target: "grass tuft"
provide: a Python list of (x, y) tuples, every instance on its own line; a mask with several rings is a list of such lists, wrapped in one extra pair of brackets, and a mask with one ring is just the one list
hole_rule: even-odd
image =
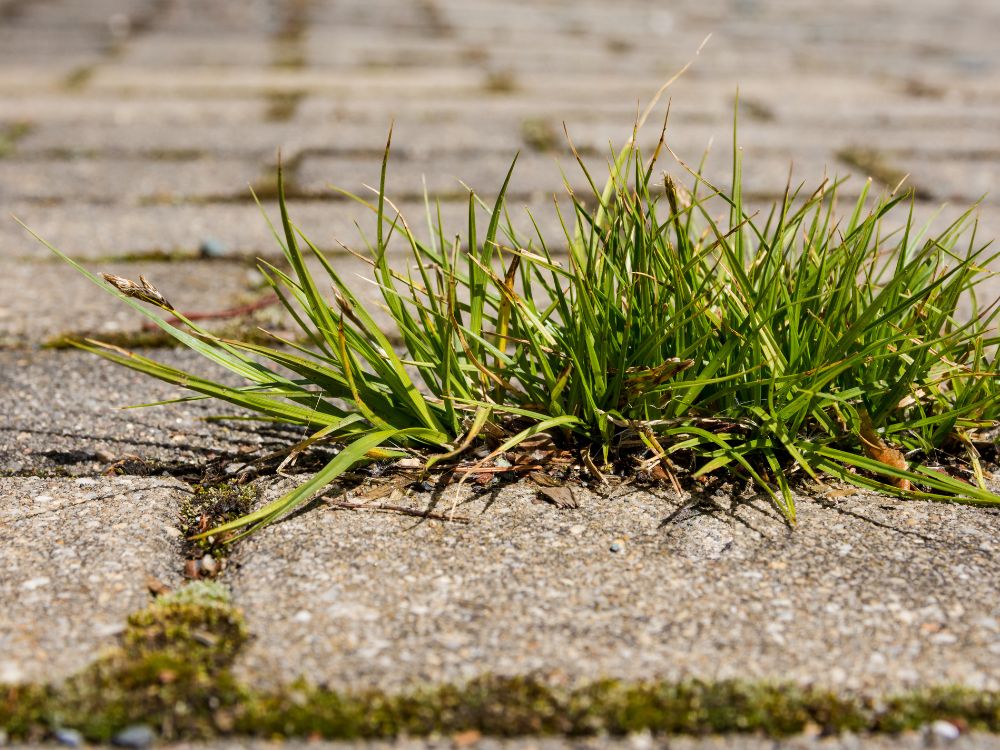
[[(722, 472), (754, 484), (794, 524), (793, 482), (834, 479), (906, 498), (996, 505), (1000, 498), (988, 489), (979, 453), (1000, 414), (995, 299), (983, 307), (975, 296), (994, 257), (977, 237), (973, 209), (936, 234), (913, 222), (913, 204), (902, 195), (870, 196), (868, 184), (843, 217), (837, 211), (838, 182), (826, 182), (811, 192), (788, 187), (782, 200), (763, 213), (748, 213), (742, 199), (740, 150), (734, 146), (732, 184), (721, 189), (681, 163), (689, 187), (659, 170), (658, 157), (669, 151), (662, 136), (648, 160), (634, 143), (611, 155), (605, 180), (585, 172), (591, 189), (558, 215), (564, 231), (557, 237), (516, 233), (504, 200), (515, 164), (492, 203), (468, 193), (468, 219), (461, 231), (441, 225), (437, 204), (427, 201), (425, 237), (397, 212), (386, 191), (388, 142), (374, 199), (350, 196), (372, 212), (375, 226), (364, 253), (391, 324), (387, 332), (337, 269), (290, 220), (281, 169), (275, 183), (281, 218), (274, 232), (290, 271), (262, 261), (259, 269), (303, 333), (299, 341), (221, 339), (188, 320), (168, 322), (169, 309), (143, 307), (54, 249), (66, 261), (151, 319), (162, 331), (247, 381), (244, 387), (225, 385), (98, 342), (78, 344), (115, 362), (254, 413), (261, 420), (301, 425), (311, 434), (294, 452), (327, 442), (342, 450), (313, 478), (267, 506), (204, 533), (232, 541), (259, 529), (317, 496), (336, 478), (361, 462), (415, 454), (447, 465), (472, 448), (492, 458), (546, 438), (593, 476), (654, 468), (674, 482)], [(400, 239), (409, 252), (407, 264), (390, 264), (390, 243)]]

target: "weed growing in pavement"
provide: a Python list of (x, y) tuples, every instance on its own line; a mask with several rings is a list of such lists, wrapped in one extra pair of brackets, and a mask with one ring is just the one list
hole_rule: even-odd
[[(157, 301), (158, 292), (131, 295), (128, 286), (110, 286), (52, 248), (82, 273), (135, 307), (178, 341), (247, 381), (236, 388), (94, 341), (80, 346), (120, 364), (252, 412), (249, 418), (304, 426), (310, 432), (293, 453), (324, 443), (341, 445), (339, 453), (308, 481), (263, 508), (203, 532), (236, 540), (299, 507), (360, 462), (415, 455), (431, 466), (453, 464), (472, 447), (487, 459), (543, 444), (574, 455), (589, 474), (656, 468), (663, 477), (694, 479), (721, 471), (751, 481), (794, 523), (793, 477), (832, 478), (906, 498), (1000, 505), (1000, 498), (987, 489), (977, 450), (1000, 415), (995, 302), (981, 308), (975, 297), (992, 257), (977, 239), (971, 210), (937, 235), (914, 223), (904, 195), (888, 195), (869, 204), (868, 185), (844, 218), (834, 213), (839, 183), (825, 183), (812, 193), (792, 189), (765, 215), (747, 213), (742, 200), (740, 151), (734, 148), (732, 186), (717, 189), (693, 169), (689, 189), (656, 167), (666, 148), (662, 136), (650, 159), (634, 143), (610, 157), (606, 182), (587, 173), (588, 195), (570, 194), (572, 210), (561, 213), (562, 236), (519, 236), (508, 216), (505, 197), (514, 164), (492, 205), (470, 192), (463, 235), (443, 226), (435, 203), (427, 201), (428, 240), (420, 239), (386, 194), (388, 143), (374, 199), (352, 196), (373, 212), (376, 224), (365, 254), (390, 322), (385, 331), (342, 275), (290, 220), (278, 169), (280, 225), (275, 234), (291, 270), (262, 261), (259, 267), (304, 336), (297, 342), (274, 336), (271, 343), (218, 338)], [(411, 258), (407, 265), (390, 265), (389, 242), (402, 238)], [(940, 469), (944, 457), (956, 458), (960, 468)], [(972, 316), (959, 314), (960, 304), (972, 304)]]

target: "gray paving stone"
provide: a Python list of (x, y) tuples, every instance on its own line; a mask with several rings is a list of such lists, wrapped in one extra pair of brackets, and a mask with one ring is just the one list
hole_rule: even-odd
[[(87, 332), (98, 335), (140, 330), (147, 319), (116, 298), (100, 289), (69, 266), (59, 263), (14, 263), (0, 279), (0, 347), (38, 345), (61, 335)], [(179, 311), (209, 312), (228, 309), (259, 298), (263, 293), (254, 289), (262, 280), (258, 272), (242, 264), (191, 261), (176, 263), (107, 263), (93, 269), (95, 273), (107, 272), (137, 281), (139, 273), (145, 275)]]
[[(231, 107), (222, 106), (212, 122), (211, 112), (189, 124), (169, 115), (161, 121), (146, 118), (129, 121), (132, 110), (122, 109), (92, 122), (87, 129), (81, 131), (78, 123), (60, 121), (37, 126), (16, 144), (19, 157), (81, 154), (91, 157), (112, 155), (127, 156), (142, 155), (170, 163), (172, 157), (186, 161), (209, 152), (216, 156), (247, 155), (272, 162), (279, 149), (285, 159), (291, 159), (304, 150), (323, 150), (341, 153), (364, 152), (370, 169), (377, 168), (393, 118), (388, 112), (380, 123), (373, 118), (347, 121), (335, 117), (298, 119), (287, 122), (240, 122), (246, 119), (260, 120), (266, 117), (267, 104), (261, 100), (254, 104), (239, 102)], [(504, 122), (477, 119), (463, 122), (430, 122), (411, 117), (395, 120), (395, 155), (435, 152), (501, 152), (511, 157), (523, 146), (520, 121), (509, 119)], [(240, 139), (233, 139), (230, 131), (221, 126), (223, 120), (241, 131)], [(627, 133), (627, 119), (618, 123), (617, 134)], [(31, 122), (30, 115), (22, 115), (22, 119)]]
[[(222, 404), (203, 401), (135, 409), (127, 407), (191, 395), (181, 389), (104, 360), (92, 354), (75, 351), (1, 351), (0, 360), (0, 413), (5, 414), (0, 426), (0, 474), (98, 476), (125, 459), (134, 461), (116, 470), (157, 475), (167, 467), (195, 478), (215, 460), (245, 460), (263, 445), (288, 444), (288, 434), (245, 423), (207, 423), (204, 417), (236, 413)], [(143, 351), (144, 356), (199, 375), (233, 383), (232, 377), (191, 352), (183, 350)]]
[(0, 161), (0, 200), (7, 202), (18, 200), (50, 201), (55, 200), (70, 200), (84, 202), (118, 202), (129, 204), (148, 202), (163, 202), (247, 193), (247, 186), (260, 175), (260, 165), (249, 160), (223, 157), (189, 161), (161, 161), (139, 158), (85, 159), (49, 159), (24, 161), (14, 158)]
[[(387, 175), (387, 189), (392, 194), (410, 197), (420, 197), (426, 188), (431, 195), (458, 196), (466, 194), (464, 183), (481, 195), (496, 195), (513, 161), (513, 154), (481, 153), (475, 156), (446, 154), (419, 158), (394, 160)], [(371, 157), (306, 156), (297, 173), (298, 183), (307, 191), (319, 193), (333, 183), (358, 194), (362, 193), (364, 184), (372, 184), (373, 180), (363, 175), (373, 172)], [(527, 197), (541, 204), (547, 196), (565, 193), (559, 163), (550, 155), (522, 154), (519, 158), (508, 190), (510, 195), (519, 199)], [(586, 178), (569, 157), (560, 159), (565, 175), (574, 189), (582, 191), (587, 188)], [(602, 159), (591, 157), (590, 167), (601, 167)]]
[[(119, 134), (128, 133), (128, 127), (137, 124), (155, 124), (163, 126), (196, 125), (214, 124), (218, 127), (228, 127), (259, 119), (264, 109), (263, 101), (257, 96), (243, 98), (231, 97), (200, 100), (195, 99), (139, 96), (126, 98), (89, 94), (85, 97), (67, 96), (65, 92), (49, 91), (36, 91), (29, 94), (0, 96), (0, 109), (6, 118), (11, 116), (38, 124), (38, 128), (22, 141), (26, 152), (54, 148), (73, 151), (76, 141), (50, 142), (46, 134), (70, 124), (78, 125), (77, 138), (91, 138), (91, 127), (116, 127)], [(33, 145), (36, 134), (39, 140), (37, 150)]]
[[(237, 256), (273, 258), (280, 254), (280, 247), (259, 208), (248, 201), (237, 203), (137, 206), (132, 207), (71, 205), (54, 212), (45, 207), (23, 203), (12, 206), (14, 214), (53, 245), (76, 258), (89, 260), (154, 252), (196, 253), (204, 240), (212, 239), (222, 243), (227, 251)], [(289, 203), (290, 217), (318, 247), (340, 253), (337, 240), (355, 248), (361, 236), (354, 222), (370, 235), (375, 229), (374, 214), (352, 201), (310, 202)], [(0, 257), (48, 260), (50, 252), (16, 223), (0, 221)], [(444, 203), (441, 214), (450, 226), (460, 225), (467, 217), (467, 203)], [(401, 200), (398, 206), (406, 216), (418, 223), (424, 215), (424, 204)], [(274, 223), (279, 221), (277, 206), (272, 202), (264, 205), (268, 216)]]
[(145, 94), (218, 95), (243, 95), (265, 91), (298, 90), (335, 93), (345, 97), (378, 98), (387, 96), (426, 97), (443, 92), (482, 91), (483, 78), (477, 71), (450, 70), (417, 71), (404, 75), (397, 71), (366, 71), (364, 75), (351, 72), (279, 68), (260, 70), (233, 68), (141, 69), (119, 64), (109, 63), (96, 72), (88, 87), (100, 93), (114, 93), (121, 95)]
[[(788, 530), (764, 501), (709, 500), (694, 517), (674, 516), (681, 504), (670, 496), (625, 490), (612, 499), (580, 491), (581, 509), (561, 512), (537, 500), (529, 487), (514, 486), (461, 502), (457, 511), (471, 520), (467, 525), (321, 507), (271, 527), (245, 543), (230, 580), (256, 637), (238, 662), (239, 675), (260, 685), (300, 678), (339, 688), (464, 680), (484, 672), (511, 674), (536, 673), (572, 682), (610, 676), (628, 679), (734, 678), (777, 680), (880, 693), (917, 686), (955, 683), (996, 690), (1000, 663), (997, 584), (996, 510), (897, 501), (858, 493), (824, 502), (800, 496), (798, 528)], [(436, 509), (448, 511), (453, 488), (443, 492)], [(410, 501), (425, 508), (427, 495)]]
[(121, 477), (93, 479), (0, 478), (0, 597), (6, 605), (0, 609), (0, 683), (60, 681), (96, 658), (102, 648), (114, 645), (128, 615), (149, 602), (148, 580), (151, 575), (170, 587), (180, 583), (177, 516), (186, 488), (174, 479)]
[[(461, 177), (488, 195), (496, 189), (513, 151), (524, 146), (515, 203), (530, 202), (544, 222), (553, 216), (534, 195), (561, 189), (552, 155), (532, 153), (522, 131), (528, 122), (568, 123), (576, 143), (600, 163), (610, 138), (620, 143), (641, 104), (713, 33), (693, 68), (672, 89), (671, 143), (692, 162), (712, 137), (711, 179), (727, 181), (733, 92), (747, 104), (740, 126), (751, 207), (782, 190), (790, 160), (807, 184), (824, 174), (872, 171), (837, 158), (845, 146), (875, 150), (924, 190), (918, 220), (949, 199), (943, 221), (994, 186), (1000, 155), (993, 138), (1000, 120), (1000, 53), (994, 39), (1000, 7), (990, 0), (791, 3), (780, 0), (655, 4), (640, 0), (547, 4), (524, 0), (434, 0), (424, 3), (311, 1), (293, 41), (301, 67), (272, 66), (288, 10), (284, 4), (238, 0), (52, 0), (22, 3), (0, 26), (0, 127), (24, 120), (35, 127), (0, 162), (0, 203), (73, 255), (89, 259), (152, 251), (191, 251), (211, 237), (240, 255), (274, 254), (274, 241), (252, 204), (203, 201), (236, 198), (272, 164), (274, 151), (304, 156), (300, 182), (310, 190), (375, 183), (379, 150), (391, 120), (397, 125), (390, 185), (414, 226), (423, 224), (417, 202), (424, 172), (432, 189), (456, 190)], [(951, 681), (995, 689), (1000, 657), (996, 583), (995, 512), (847, 497), (828, 508), (803, 499), (801, 529), (789, 535), (765, 509), (706, 515), (659, 528), (676, 503), (639, 494), (608, 501), (588, 496), (581, 511), (558, 513), (514, 489), (462, 508), (476, 519), (468, 528), (319, 509), (271, 529), (248, 545), (233, 579), (259, 637), (240, 664), (243, 675), (277, 682), (300, 675), (335, 685), (397, 684), (422, 679), (459, 679), (474, 671), (539, 669), (569, 676), (763, 676), (866, 690)], [(171, 397), (174, 389), (77, 353), (32, 351), (51, 332), (136, 325), (140, 319), (59, 264), (39, 262), (46, 254), (12, 222), (0, 222), (0, 343), (21, 348), (0, 353), (0, 472), (97, 474), (128, 452), (156, 465), (207, 465), (281, 442), (282, 435), (201, 423), (207, 403), (122, 412), (111, 406)], [(98, 269), (149, 276), (181, 308), (245, 300), (252, 280), (238, 263), (134, 264)], [(371, 221), (350, 204), (307, 201), (292, 205), (294, 220), (324, 248), (357, 241), (352, 221)], [(41, 571), (29, 616), (44, 621), (58, 577)], [(274, 93), (303, 94), (286, 122), (266, 121)], [(80, 523), (114, 529), (99, 516), (73, 516), (44, 530), (70, 540)], [(990, 196), (981, 211), (984, 241), (1000, 230), (1000, 199)], [(465, 205), (460, 199), (443, 204), (447, 226), (462, 227)], [(93, 548), (129, 551), (122, 529)], [(199, 369), (189, 354), (162, 351), (157, 356)], [(62, 558), (23, 557), (44, 572)], [(706, 740), (707, 746), (755, 746), (749, 740)], [(134, 27), (125, 35), (114, 33), (119, 13)], [(363, 266), (340, 256), (345, 272), (363, 272)], [(625, 539), (624, 554), (607, 552), (616, 538)], [(848, 737), (844, 748), (875, 741)]]
[[(69, 205), (57, 211), (35, 204), (14, 203), (12, 212), (53, 245), (77, 259), (94, 260), (151, 253), (195, 253), (208, 238), (219, 242), (234, 256), (275, 259), (281, 250), (258, 206), (248, 203), (167, 205), (126, 207)], [(350, 201), (290, 201), (289, 217), (316, 245), (332, 256), (344, 254), (340, 242), (359, 251), (365, 249), (362, 233), (371, 240), (375, 236), (375, 215), (368, 209)], [(0, 260), (55, 261), (47, 249), (15, 222), (0, 220)], [(558, 240), (563, 234), (551, 202), (510, 199), (511, 220), (518, 232), (534, 237), (534, 231), (526, 211), (530, 210), (546, 238)], [(469, 205), (466, 200), (441, 202), (441, 219), (449, 235), (466, 232)], [(402, 199), (394, 203), (410, 224), (415, 235), (424, 240), (428, 238), (425, 203)], [(366, 165), (364, 183), (377, 183), (376, 166)], [(278, 222), (277, 205), (269, 203), (264, 206), (270, 220)], [(391, 244), (402, 248), (401, 238)], [(484, 200), (493, 200), (487, 191)]]
[(131, 44), (121, 60), (126, 64), (141, 67), (155, 67), (169, 65), (184, 67), (216, 66), (221, 67), (265, 67), (270, 65), (273, 54), (268, 35), (256, 35), (242, 30), (225, 32), (214, 29), (192, 30), (183, 36), (179, 36), (174, 28), (166, 27)]

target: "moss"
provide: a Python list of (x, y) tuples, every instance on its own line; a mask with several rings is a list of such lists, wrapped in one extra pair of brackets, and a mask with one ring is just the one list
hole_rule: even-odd
[(745, 113), (753, 120), (764, 122), (771, 122), (775, 120), (776, 116), (772, 107), (764, 101), (743, 97), (738, 101), (741, 112)]
[(158, 662), (173, 660), (199, 664), (208, 671), (217, 671), (230, 663), (238, 649), (247, 638), (242, 618), (231, 606), (226, 589), (218, 584), (202, 581), (190, 584), (176, 592), (160, 598), (155, 605), (130, 616), (123, 640), (125, 650), (136, 663), (152, 657)]
[(267, 96), (267, 105), (265, 113), (265, 119), (271, 122), (284, 122), (292, 119), (305, 95), (303, 91), (292, 90), (294, 91), (278, 91), (270, 92)]
[(75, 91), (83, 88), (90, 80), (96, 71), (96, 66), (91, 64), (86, 65), (82, 65), (72, 70), (66, 77), (63, 82), (63, 86), (66, 90)]
[(732, 681), (626, 683), (607, 679), (577, 688), (555, 687), (538, 678), (484, 676), (462, 686), (446, 685), (393, 694), (378, 690), (340, 692), (299, 682), (273, 692), (256, 691), (236, 681), (229, 669), (247, 636), (241, 613), (232, 607), (227, 589), (212, 582), (198, 582), (156, 600), (150, 607), (131, 616), (120, 647), (60, 686), (0, 687), (0, 723), (14, 740), (41, 740), (55, 727), (72, 727), (92, 741), (106, 741), (127, 724), (140, 721), (154, 728), (164, 739), (197, 739), (229, 734), (272, 738), (302, 736), (346, 739), (453, 734), (471, 730), (491, 736), (556, 735), (623, 735), (647, 730), (660, 735), (751, 733), (783, 738), (817, 726), (825, 735), (848, 731), (894, 733), (918, 728), (943, 718), (966, 730), (1000, 731), (1000, 694), (952, 687), (926, 690), (875, 701), (789, 685)]
[[(897, 188), (908, 176), (906, 172), (892, 164), (884, 153), (874, 149), (859, 147), (848, 147), (837, 152), (836, 156), (841, 162), (862, 172), (874, 180), (891, 189)], [(909, 183), (916, 199), (932, 199), (933, 195), (921, 186)]]
[(304, 67), (307, 61), (304, 43), (308, 25), (309, 0), (286, 0), (283, 10), (284, 16), (272, 39), (272, 66), (277, 68), (296, 69)]
[(35, 129), (35, 124), (26, 120), (17, 120), (0, 127), (0, 159), (10, 156), (15, 152), (18, 143)]
[[(273, 264), (281, 264), (285, 262), (283, 255), (260, 253), (252, 250), (234, 248), (222, 255), (207, 255), (197, 248), (171, 247), (155, 247), (143, 250), (128, 250), (102, 255), (91, 256), (83, 260), (91, 264), (134, 263), (176, 263), (191, 262), (240, 265), (255, 269), (260, 259), (264, 259)], [(53, 258), (46, 262), (59, 262), (59, 258)]]
[(0, 723), (14, 739), (44, 738), (46, 731), (59, 727), (72, 727), (92, 741), (107, 741), (124, 726), (139, 721), (153, 726), (163, 738), (212, 736), (219, 731), (219, 711), (246, 700), (245, 694), (227, 670), (247, 636), (242, 614), (231, 605), (228, 592), (216, 583), (194, 583), (159, 599), (145, 609), (130, 616), (120, 647), (108, 652), (89, 667), (59, 686), (0, 688)]
[[(259, 495), (258, 489), (254, 485), (224, 482), (217, 484), (196, 486), (193, 494), (183, 505), (181, 511), (181, 531), (188, 537), (236, 519), (250, 512)], [(225, 556), (232, 549), (221, 539), (187, 541), (186, 557), (190, 559), (198, 558), (207, 553), (217, 558)]]
[(143, 155), (148, 157), (157, 161), (167, 161), (176, 162), (195, 161), (206, 158), (207, 152), (198, 148), (154, 148), (143, 151)]
[(461, 687), (445, 686), (402, 695), (389, 695), (380, 691), (346, 694), (295, 685), (278, 694), (254, 696), (239, 709), (235, 732), (260, 736), (314, 736), (347, 739), (455, 733), (470, 730), (493, 736), (626, 734), (648, 730), (658, 734), (754, 733), (785, 738), (817, 725), (825, 735), (843, 732), (895, 732), (919, 727), (941, 717), (978, 730), (996, 731), (1000, 726), (997, 694), (945, 690), (936, 696), (915, 694), (894, 700), (878, 711), (860, 698), (786, 685), (747, 683), (737, 681), (631, 684), (608, 680), (573, 690), (554, 688), (531, 677), (503, 678), (486, 676)]
[(559, 137), (555, 128), (550, 121), (543, 118), (533, 118), (524, 119), (521, 124), (521, 137), (526, 146), (534, 151), (541, 152), (555, 151), (559, 144)]
[(513, 73), (505, 70), (500, 70), (488, 73), (483, 83), (483, 87), (486, 92), (493, 94), (509, 94), (518, 90), (518, 83)]
[(49, 705), (53, 698), (51, 689), (45, 686), (26, 685), (0, 686), (0, 729), (4, 730), (10, 738), (31, 741), (36, 741), (42, 739)]
[(896, 733), (917, 728), (938, 719), (948, 720), (967, 730), (991, 732), (1000, 732), (1000, 692), (988, 692), (959, 687), (938, 687), (891, 697), (885, 701), (884, 705), (874, 718), (872, 729), (881, 732)]

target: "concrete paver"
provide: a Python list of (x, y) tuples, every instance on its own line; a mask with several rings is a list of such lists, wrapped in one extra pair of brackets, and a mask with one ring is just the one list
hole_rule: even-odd
[(122, 477), (66, 479), (0, 478), (0, 599), (5, 603), (0, 609), (0, 683), (53, 682), (65, 678), (92, 661), (102, 648), (114, 646), (129, 614), (146, 606), (149, 600), (149, 576), (171, 587), (180, 582), (178, 508), (187, 488), (175, 479)]
[[(4, 375), (0, 394), (0, 473), (99, 476), (125, 458), (139, 461), (131, 471), (159, 474), (166, 467), (190, 466), (193, 472), (221, 458), (239, 462), (279, 439), (283, 445), (289, 436), (271, 435), (240, 423), (225, 425), (206, 423), (203, 417), (234, 413), (223, 405), (202, 401), (181, 405), (167, 405), (135, 410), (127, 407), (191, 395), (178, 388), (105, 361), (95, 355), (76, 351), (0, 351), (0, 371)], [(155, 360), (207, 377), (216, 377), (226, 382), (226, 374), (190, 352), (176, 350), (149, 353)]]
[[(828, 501), (799, 497), (797, 529), (789, 530), (762, 499), (706, 498), (693, 514), (665, 492), (650, 494), (630, 489), (611, 499), (580, 491), (581, 509), (560, 511), (540, 501), (529, 486), (515, 485), (459, 504), (457, 512), (471, 523), (444, 523), (363, 511), (314, 510), (265, 530), (242, 546), (231, 582), (257, 637), (238, 660), (238, 673), (255, 684), (285, 683), (300, 677), (333, 687), (398, 686), (465, 680), (486, 672), (507, 675), (533, 673), (572, 683), (611, 676), (629, 679), (762, 679), (881, 694), (922, 685), (960, 683), (991, 690), (1000, 689), (999, 551), (995, 539), (998, 511), (899, 501), (852, 492)], [(435, 509), (447, 512), (454, 489), (445, 489)], [(427, 496), (412, 501), (416, 507), (427, 507)]]
[[(714, 138), (708, 169), (714, 180), (727, 182), (734, 92), (740, 88), (748, 206), (781, 194), (790, 160), (808, 184), (827, 172), (865, 177), (873, 168), (844, 158), (844, 149), (864, 149), (921, 188), (918, 222), (947, 199), (952, 213), (992, 190), (1000, 167), (1000, 50), (994, 39), (1000, 8), (993, 0), (785, 3), (769, 0), (671, 4), (470, 0), (250, 3), (239, 0), (116, 0), (24, 2), (0, 2), (0, 209), (15, 213), (59, 247), (121, 276), (147, 275), (180, 309), (226, 308), (255, 294), (253, 270), (240, 262), (110, 263), (109, 258), (153, 252), (194, 253), (205, 239), (217, 240), (236, 256), (275, 255), (274, 239), (246, 197), (246, 184), (272, 172), (278, 147), (311, 200), (293, 202), (292, 217), (324, 249), (357, 242), (353, 221), (370, 228), (370, 217), (350, 203), (325, 201), (328, 182), (356, 188), (377, 179), (379, 154), (391, 120), (397, 123), (390, 186), (416, 227), (423, 181), (444, 193), (445, 224), (461, 227), (466, 208), (457, 177), (490, 194), (516, 149), (523, 149), (515, 203), (529, 202), (549, 235), (560, 235), (544, 196), (562, 190), (555, 155), (577, 179), (559, 134), (564, 120), (579, 147), (597, 162), (628, 133), (637, 108), (713, 34), (694, 66), (672, 90), (671, 143), (690, 161)], [(610, 500), (587, 495), (580, 511), (559, 512), (535, 503), (530, 490), (512, 488), (461, 507), (475, 522), (460, 526), (320, 509), (275, 526), (246, 545), (228, 574), (257, 638), (240, 659), (241, 675), (264, 682), (306, 677), (336, 686), (463, 678), (482, 671), (538, 670), (570, 680), (597, 676), (767, 677), (863, 690), (952, 682), (997, 690), (1000, 656), (995, 511), (901, 503), (862, 495), (801, 503), (802, 525), (790, 533), (760, 504), (715, 510), (660, 527), (677, 502), (640, 493)], [(0, 681), (57, 678), (84, 664), (144, 600), (143, 575), (176, 576), (173, 519), (184, 488), (172, 479), (103, 478), (100, 473), (126, 453), (157, 466), (235, 460), (288, 437), (198, 422), (211, 409), (203, 403), (139, 412), (113, 411), (112, 406), (177, 396), (173, 389), (76, 353), (34, 351), (54, 333), (127, 331), (141, 320), (53, 260), (16, 225), (2, 221), (0, 236), (0, 383), (0, 474), (67, 473), (78, 479), (0, 479), (0, 595), (21, 607), (0, 612)], [(990, 240), (1000, 227), (1000, 198), (986, 197), (979, 236)], [(556, 133), (555, 154), (543, 152), (536, 134), (547, 127)], [(162, 351), (156, 357), (199, 368), (191, 355)], [(718, 740), (718, 747), (754, 747), (755, 740)], [(51, 635), (26, 623), (52, 621)], [(993, 740), (962, 738), (970, 748)]]
[[(69, 267), (60, 263), (14, 264), (0, 279), (0, 347), (23, 346), (47, 342), (65, 335), (91, 334), (98, 336), (139, 330), (149, 322), (144, 316), (101, 289)], [(95, 263), (94, 273), (106, 272), (137, 281), (141, 273), (159, 289), (177, 310), (207, 312), (223, 311), (259, 298), (267, 293), (259, 289), (263, 280), (255, 269), (241, 263), (191, 261), (166, 263)]]

